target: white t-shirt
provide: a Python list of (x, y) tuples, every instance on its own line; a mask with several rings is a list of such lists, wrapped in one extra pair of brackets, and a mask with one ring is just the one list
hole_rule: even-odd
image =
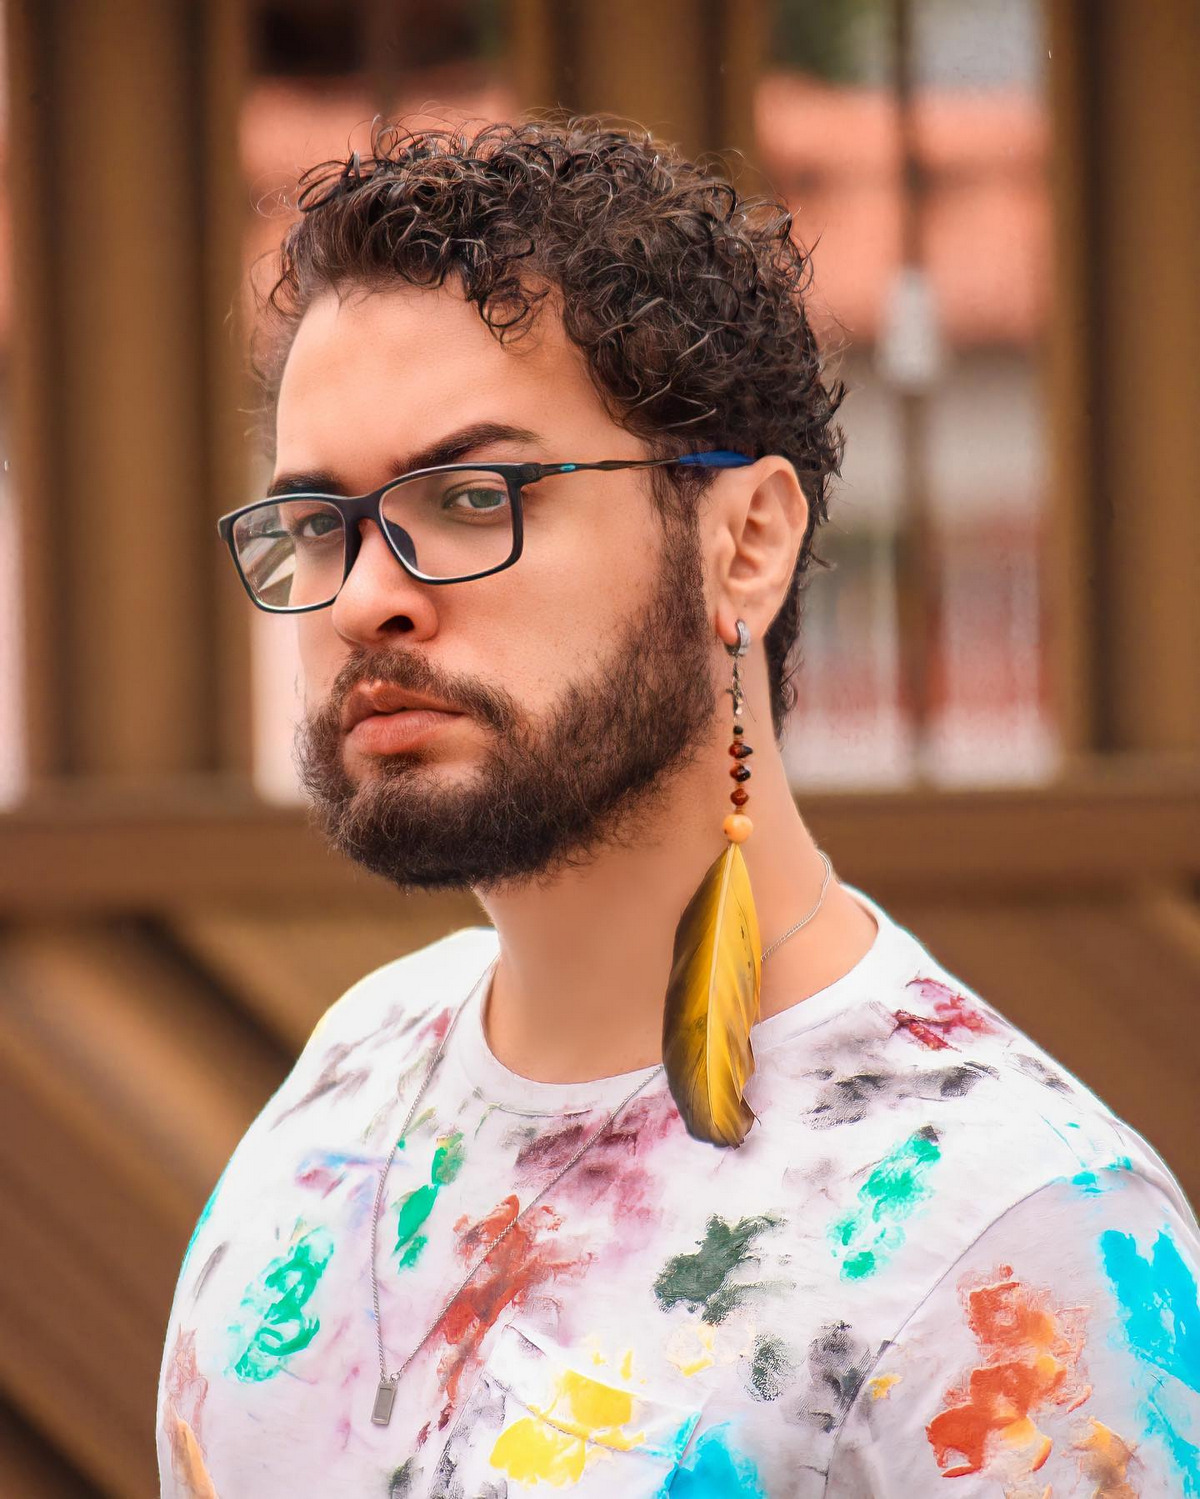
[[(1149, 1144), (1073, 1076), (946, 970), (874, 901), (852, 889), (879, 923), (874, 946), (841, 980), (755, 1027), (750, 1103), (758, 1117), (741, 1149), (723, 1150), (690, 1139), (655, 1069), (581, 1084), (537, 1084), (508, 1071), (489, 1051), (480, 1017), (499, 941), (492, 927), (468, 927), (368, 974), (329, 1008), (290, 1074), (241, 1140), (204, 1209), (184, 1258), (165, 1339), (156, 1424), (163, 1496), (229, 1499), (514, 1499), (528, 1493), (675, 1499), (891, 1498), (1200, 1495), (1200, 1228), (1175, 1178)], [(465, 999), (444, 1056), (385, 1180), (377, 1265), (388, 1373), (406, 1363), (387, 1426), (371, 1422), (380, 1375), (369, 1267), (371, 1217), (381, 1169), (440, 1037)], [(647, 1086), (540, 1201), (537, 1195), (639, 1082)], [(452, 1292), (508, 1224), (513, 1224), (443, 1316)]]

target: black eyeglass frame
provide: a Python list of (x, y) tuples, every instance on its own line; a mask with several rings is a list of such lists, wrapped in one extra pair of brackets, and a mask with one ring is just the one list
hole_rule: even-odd
[[(271, 614), (297, 614), (332, 607), (356, 560), (362, 544), (358, 523), (364, 519), (375, 521), (397, 561), (417, 581), (435, 585), (474, 581), (508, 568), (520, 559), (523, 546), (523, 522), (521, 494), (524, 487), (550, 476), (588, 470), (610, 471), (676, 465), (723, 469), (747, 466), (756, 460), (744, 454), (721, 449), (661, 459), (627, 460), (553, 464), (498, 462), (461, 463), (416, 470), (391, 480), (376, 490), (360, 496), (346, 497), (314, 492), (287, 493), (251, 502), (217, 519), (217, 532), (229, 549), (237, 574), (254, 606)], [(382, 513), (383, 497), (394, 488), (437, 473), (480, 472), (497, 474), (505, 480), (512, 514), (513, 549), (508, 557), (498, 565), (476, 573), (447, 578), (426, 576), (403, 556), (390, 534)], [(316, 500), (334, 506), (342, 515), (345, 537), (345, 569), (333, 598), (319, 604), (282, 607), (263, 603), (254, 592), (242, 569), (233, 532), (234, 522), (251, 511), (295, 500)]]

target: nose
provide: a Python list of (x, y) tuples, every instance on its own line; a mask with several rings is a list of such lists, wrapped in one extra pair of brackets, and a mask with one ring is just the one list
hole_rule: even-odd
[[(436, 633), (438, 613), (436, 602), (437, 587), (412, 578), (391, 550), (377, 520), (366, 517), (358, 523), (359, 547), (349, 573), (331, 607), (333, 627), (343, 638), (355, 644), (375, 646), (398, 633), (415, 633), (424, 638)], [(402, 528), (391, 526), (388, 531), (403, 556), (415, 564), (415, 550), (410, 536)]]

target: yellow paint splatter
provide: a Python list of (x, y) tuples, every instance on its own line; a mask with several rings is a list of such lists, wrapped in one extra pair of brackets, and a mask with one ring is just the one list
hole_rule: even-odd
[(629, 1433), (623, 1429), (633, 1419), (634, 1395), (567, 1369), (558, 1379), (555, 1396), (549, 1408), (518, 1420), (500, 1435), (491, 1453), (490, 1463), (517, 1481), (529, 1484), (546, 1482), (559, 1487), (580, 1481), (589, 1459), (606, 1449), (628, 1451), (644, 1441), (645, 1432)]
[(878, 1375), (869, 1380), (867, 1387), (870, 1394), (873, 1399), (887, 1398), (891, 1388), (902, 1378), (897, 1374)]
[(632, 1377), (633, 1351), (632, 1348), (626, 1350), (622, 1358), (620, 1366), (620, 1376), (628, 1382)]
[(666, 1353), (667, 1358), (683, 1375), (690, 1377), (716, 1364), (715, 1343), (716, 1329), (714, 1325), (697, 1322), (679, 1328), (671, 1340)]

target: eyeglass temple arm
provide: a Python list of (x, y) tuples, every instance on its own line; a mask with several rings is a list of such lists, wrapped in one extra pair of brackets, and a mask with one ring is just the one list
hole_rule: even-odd
[(743, 467), (752, 464), (755, 460), (747, 455), (727, 450), (715, 450), (663, 459), (641, 460), (608, 460), (589, 463), (541, 464), (530, 464), (522, 466), (522, 480), (529, 482), (556, 474), (587, 470), (600, 470), (605, 471), (676, 464), (686, 466), (721, 468)]

